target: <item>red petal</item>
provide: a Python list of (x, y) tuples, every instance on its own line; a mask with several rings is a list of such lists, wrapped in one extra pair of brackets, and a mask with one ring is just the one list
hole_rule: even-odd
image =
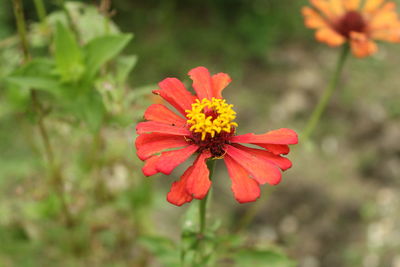
[(255, 144), (257, 145), (264, 148), (277, 155), (283, 154), (285, 155), (289, 153), (290, 151), (290, 149), (288, 145), (282, 145), (264, 144)]
[(217, 98), (222, 98), (222, 93), (223, 89), (227, 87), (232, 80), (231, 79), (229, 75), (224, 73), (219, 73), (212, 76), (213, 94), (214, 97)]
[(156, 164), (156, 169), (164, 174), (168, 175), (179, 165), (185, 161), (198, 149), (198, 145), (190, 145), (190, 146), (180, 149), (171, 151), (163, 152), (160, 157)]
[(230, 145), (226, 145), (226, 153), (230, 156), (239, 164), (250, 174), (253, 179), (257, 180), (258, 183), (263, 184), (268, 183), (274, 185), (278, 184), (281, 179), (281, 173), (278, 167), (261, 157), (257, 157), (257, 155), (251, 154), (240, 149), (234, 147)]
[(230, 157), (227, 154), (224, 158), (225, 163), (227, 167), (228, 171), (230, 177), (232, 182), (232, 186), (231, 188), (234, 194), (236, 200), (240, 203), (252, 202), (258, 199), (260, 195), (260, 188), (258, 182), (255, 180), (250, 178), (248, 172)]
[(152, 92), (159, 95), (163, 98), (179, 111), (182, 115), (186, 116), (185, 110), (191, 109), (191, 106), (194, 101), (195, 97), (187, 90), (181, 81), (175, 78), (167, 78), (159, 83), (160, 90), (155, 90)]
[(289, 169), (292, 165), (291, 161), (288, 159), (284, 157), (279, 156), (267, 151), (253, 148), (251, 148), (236, 144), (235, 147), (244, 151), (250, 154), (252, 154), (258, 157), (258, 158), (262, 158), (278, 166), (280, 169), (285, 170)]
[(138, 136), (135, 143), (138, 157), (142, 160), (146, 160), (148, 158), (153, 155), (161, 152), (168, 149), (183, 147), (189, 145), (187, 141), (181, 136), (167, 134), (153, 133), (148, 134), (143, 134)]
[(212, 84), (212, 80), (209, 71), (204, 67), (198, 67), (193, 69), (188, 73), (190, 77), (193, 81), (193, 87), (199, 99), (201, 100), (204, 98), (211, 100), (213, 96)]
[(280, 144), (284, 145), (291, 144), (298, 144), (298, 137), (296, 132), (290, 129), (285, 128), (281, 128), (281, 129), (270, 131), (264, 134), (256, 135), (252, 133), (232, 137), (232, 142), (239, 143), (244, 143), (265, 144)]
[(194, 198), (199, 199), (203, 199), (207, 194), (211, 185), (211, 182), (209, 178), (209, 171), (205, 161), (208, 158), (212, 156), (208, 153), (201, 153), (196, 160), (192, 166), (194, 170), (190, 174), (187, 181), (186, 187), (187, 193), (191, 194)]
[(187, 194), (186, 187), (187, 181), (193, 170), (193, 166), (190, 166), (184, 173), (181, 177), (179, 181), (175, 181), (172, 185), (170, 191), (167, 195), (167, 201), (175, 205), (180, 206), (188, 202), (192, 201), (193, 197), (188, 193)]
[(173, 135), (186, 136), (190, 135), (190, 131), (187, 129), (183, 127), (179, 127), (153, 121), (148, 121), (146, 122), (141, 122), (137, 124), (136, 129), (137, 134), (151, 133), (153, 132), (160, 133), (169, 134)]
[(149, 106), (145, 112), (144, 116), (146, 120), (159, 122), (172, 125), (175, 126), (183, 126), (186, 124), (186, 120), (182, 118), (169, 109), (165, 106), (161, 104), (151, 104), (153, 105)]
[(146, 176), (151, 176), (157, 174), (158, 172), (156, 169), (156, 164), (160, 156), (161, 155), (156, 155), (149, 158), (145, 161), (145, 164), (143, 168), (142, 169), (143, 174)]

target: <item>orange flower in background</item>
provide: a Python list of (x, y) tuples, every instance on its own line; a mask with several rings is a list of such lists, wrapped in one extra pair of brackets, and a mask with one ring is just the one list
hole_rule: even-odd
[[(206, 196), (212, 183), (209, 178), (209, 171), (206, 164), (206, 160), (224, 159), (225, 164), (232, 182), (232, 190), (237, 201), (241, 203), (255, 201), (260, 195), (260, 185), (267, 183), (275, 185), (281, 181), (281, 170), (285, 170), (291, 167), (291, 162), (281, 154), (289, 154), (289, 144), (297, 144), (298, 140), (297, 134), (292, 130), (284, 128), (257, 135), (251, 133), (242, 135), (235, 135), (237, 125), (234, 121), (236, 114), (232, 108), (221, 95), (222, 91), (231, 81), (230, 77), (224, 73), (219, 73), (212, 76), (205, 67), (197, 67), (189, 72), (196, 95), (191, 94), (185, 87), (181, 81), (175, 78), (167, 78), (159, 83), (160, 89), (152, 92), (159, 95), (178, 111), (178, 115), (163, 104), (153, 104), (146, 111), (144, 116), (147, 121), (139, 123), (136, 128), (138, 136), (135, 143), (138, 157), (146, 163), (142, 170), (145, 175), (149, 176), (161, 173), (168, 175), (179, 165), (186, 161), (192, 154), (198, 154), (193, 164), (185, 171), (179, 180), (173, 183), (170, 191), (167, 196), (167, 200), (171, 203), (178, 206), (191, 201), (193, 198), (202, 199)], [(247, 147), (238, 143), (252, 144), (262, 148)]]
[(361, 58), (374, 54), (377, 50), (377, 46), (374, 40), (392, 42), (400, 42), (400, 22), (396, 10), (396, 4), (390, 1), (380, 0), (309, 0), (313, 7), (303, 7), (302, 12), (305, 19), (305, 25), (309, 28), (316, 29), (316, 39), (331, 46), (339, 46), (347, 42), (349, 43), (353, 54), (357, 57)]

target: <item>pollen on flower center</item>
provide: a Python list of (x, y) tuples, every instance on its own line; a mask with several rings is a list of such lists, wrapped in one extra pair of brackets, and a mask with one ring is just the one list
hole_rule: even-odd
[(201, 140), (204, 141), (208, 137), (214, 138), (218, 134), (222, 132), (230, 133), (234, 127), (238, 127), (237, 123), (233, 122), (236, 117), (236, 112), (232, 109), (233, 105), (226, 103), (226, 100), (214, 98), (213, 97), (211, 101), (205, 98), (201, 100), (197, 99), (196, 98), (196, 102), (192, 104), (192, 110), (186, 110), (187, 123), (190, 127), (190, 131), (194, 133), (201, 133)]

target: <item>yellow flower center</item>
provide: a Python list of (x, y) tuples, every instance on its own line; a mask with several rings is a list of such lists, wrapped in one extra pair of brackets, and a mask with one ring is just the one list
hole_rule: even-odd
[(190, 126), (190, 131), (197, 133), (201, 133), (201, 140), (204, 141), (208, 133), (213, 139), (216, 134), (223, 132), (231, 133), (232, 127), (238, 127), (237, 123), (233, 122), (236, 117), (236, 112), (232, 109), (233, 105), (226, 103), (226, 100), (213, 98), (211, 101), (205, 98), (201, 100), (197, 99), (196, 98), (196, 102), (192, 104), (192, 110), (184, 110), (187, 114), (186, 117), (188, 118), (187, 122)]

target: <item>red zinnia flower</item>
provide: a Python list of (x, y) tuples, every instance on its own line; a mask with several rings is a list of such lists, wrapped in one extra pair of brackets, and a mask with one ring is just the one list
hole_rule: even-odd
[[(136, 140), (137, 156), (146, 163), (142, 170), (147, 177), (160, 172), (169, 175), (178, 166), (194, 154), (199, 154), (191, 167), (185, 171), (179, 180), (173, 183), (167, 198), (169, 202), (178, 206), (190, 201), (194, 198), (203, 199), (207, 194), (211, 185), (206, 160), (211, 159), (224, 159), (230, 177), (232, 181), (232, 190), (237, 201), (241, 203), (255, 201), (260, 195), (259, 185), (267, 183), (275, 185), (281, 181), (281, 170), (285, 170), (291, 167), (291, 161), (280, 155), (289, 153), (289, 144), (297, 144), (298, 140), (297, 134), (293, 130), (284, 128), (257, 135), (250, 133), (242, 135), (234, 135), (237, 125), (234, 121), (236, 114), (231, 107), (222, 97), (221, 92), (230, 83), (231, 79), (226, 73), (219, 73), (212, 76), (205, 67), (197, 67), (189, 72), (196, 95), (192, 95), (185, 87), (181, 81), (175, 78), (167, 78), (158, 84), (161, 89), (152, 92), (159, 95), (174, 107), (182, 116), (178, 115), (162, 104), (153, 104), (145, 111), (144, 118), (149, 121), (139, 123), (136, 128), (138, 136)], [(254, 148), (243, 146), (238, 143), (246, 143), (256, 145), (263, 149)]]

